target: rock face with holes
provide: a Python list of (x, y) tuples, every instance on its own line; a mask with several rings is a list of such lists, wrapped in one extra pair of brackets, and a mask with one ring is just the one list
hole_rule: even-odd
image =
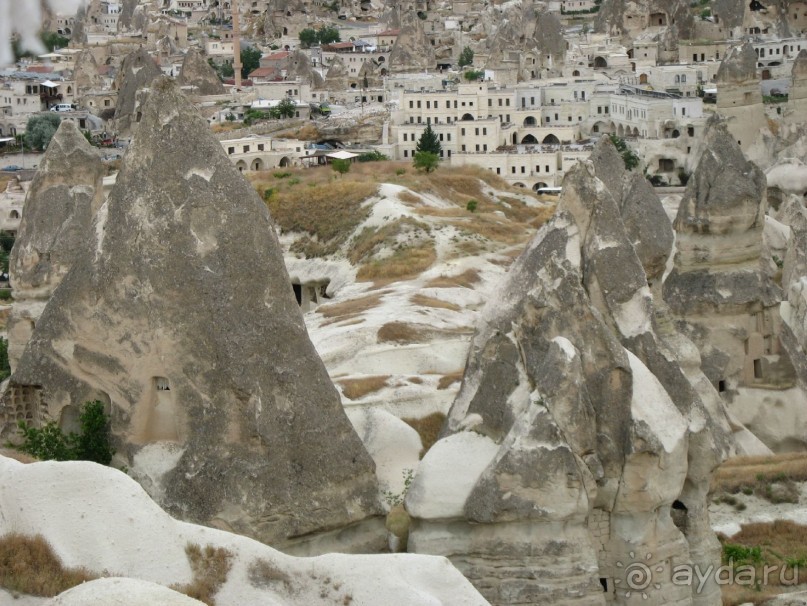
[(21, 223), (9, 263), (9, 271), (15, 299), (7, 326), (9, 342), (9, 361), (13, 371), (48, 300), (77, 259), (81, 248), (89, 237), (93, 217), (103, 202), (102, 181), (105, 171), (98, 155), (87, 141), (75, 122), (63, 121), (52, 139), (29, 190)]
[(97, 62), (92, 52), (88, 49), (83, 49), (76, 59), (73, 75), (77, 96), (84, 94), (91, 90), (100, 89), (103, 84), (103, 79), (100, 74)]
[(153, 80), (160, 76), (162, 72), (154, 60), (143, 47), (124, 58), (116, 79), (115, 87), (118, 91), (117, 103), (115, 109), (114, 120), (120, 133), (130, 133), (137, 122), (137, 115), (139, 111), (139, 101), (138, 92), (150, 86)]
[[(661, 204), (630, 176), (613, 148), (601, 142), (592, 161), (580, 163), (567, 174), (556, 214), (540, 231), (510, 271), (495, 300), (484, 310), (473, 339), (461, 388), (439, 440), (424, 457), (405, 502), (414, 519), (409, 539), (409, 551), (447, 555), (492, 604), (634, 604), (628, 579), (637, 565), (650, 567), (646, 604), (721, 604), (720, 589), (713, 583), (698, 592), (671, 582), (672, 564), (717, 565), (720, 547), (709, 525), (707, 501), (711, 472), (731, 449), (731, 426), (718, 393), (700, 370), (697, 348), (673, 328), (663, 307), (654, 300), (645, 268), (657, 279), (673, 240), (669, 221), (662, 221)], [(636, 248), (634, 243), (659, 239), (651, 249)]]
[(194, 94), (203, 95), (215, 95), (224, 94), (226, 90), (213, 69), (197, 50), (190, 49), (185, 56), (182, 65), (178, 81), (183, 86), (192, 86)]
[(421, 71), (425, 69), (434, 69), (435, 65), (434, 52), (428, 38), (425, 33), (423, 23), (415, 11), (402, 9), (395, 9), (396, 16), (390, 17), (390, 22), (400, 22), (400, 31), (388, 59), (391, 70), (396, 73), (416, 71)]
[(759, 140), (761, 133), (767, 130), (767, 120), (765, 116), (760, 86), (756, 71), (757, 57), (751, 42), (747, 41), (731, 49), (719, 67), (716, 79), (718, 92), (717, 113), (726, 120), (728, 130), (745, 153)]
[(277, 545), (303, 535), (347, 526), (377, 512), (375, 467), (341, 407), (340, 398), (309, 339), (293, 293), (268, 210), (249, 183), (237, 172), (206, 124), (172, 81), (162, 78), (154, 83), (139, 127), (108, 200), (99, 210), (85, 246), (48, 304), (11, 380), (10, 392), (37, 402), (36, 423), (54, 419), (66, 428), (83, 402), (99, 398), (110, 406), (116, 454), (157, 501), (182, 519), (223, 527)]
[(675, 265), (664, 284), (664, 298), (677, 320), (678, 327), (689, 335), (701, 351), (703, 370), (712, 382), (728, 395), (743, 387), (792, 387), (794, 379), (792, 363), (779, 344), (780, 322), (778, 307), (783, 293), (763, 268), (761, 260), (766, 209), (765, 194), (767, 183), (764, 173), (746, 158), (724, 123), (713, 120), (707, 128), (703, 154), (683, 197), (674, 225), (678, 235)]

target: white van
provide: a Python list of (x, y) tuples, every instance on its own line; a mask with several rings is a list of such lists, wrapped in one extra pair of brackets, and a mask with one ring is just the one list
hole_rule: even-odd
[(62, 103), (54, 106), (50, 108), (50, 111), (55, 112), (65, 112), (74, 111), (72, 104), (66, 103)]

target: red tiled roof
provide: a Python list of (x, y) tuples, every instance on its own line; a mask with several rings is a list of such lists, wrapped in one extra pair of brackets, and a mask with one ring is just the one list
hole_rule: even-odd
[(263, 78), (275, 76), (278, 72), (277, 68), (273, 67), (259, 67), (251, 72), (248, 76), (250, 78)]
[(26, 68), (25, 71), (37, 73), (52, 73), (54, 70), (53, 66), (39, 65), (31, 65)]
[(261, 57), (261, 61), (275, 61), (284, 59), (290, 56), (290, 51), (280, 51), (278, 52), (272, 53), (268, 55)]

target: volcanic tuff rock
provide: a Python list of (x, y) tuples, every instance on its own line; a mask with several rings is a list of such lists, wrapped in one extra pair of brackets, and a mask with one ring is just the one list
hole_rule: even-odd
[(703, 371), (715, 385), (732, 394), (745, 387), (787, 388), (793, 386), (794, 376), (791, 360), (779, 343), (780, 323), (778, 308), (783, 293), (763, 268), (761, 261), (766, 205), (765, 200), (766, 178), (760, 169), (746, 159), (724, 122), (714, 119), (707, 126), (703, 155), (688, 184), (674, 224), (678, 237), (675, 264), (663, 287), (664, 299), (677, 319), (677, 327), (689, 335), (701, 351)]
[(659, 27), (658, 18), (662, 19), (662, 25), (676, 30), (677, 38), (684, 39), (691, 38), (694, 25), (688, 1), (684, 0), (603, 0), (601, 8), (596, 17), (596, 30), (616, 35), (622, 35), (624, 39), (629, 39), (636, 34), (649, 27)]
[(647, 179), (637, 171), (627, 171), (622, 158), (608, 136), (602, 136), (597, 144), (590, 158), (594, 166), (596, 176), (603, 182), (619, 206), (621, 217), (628, 237), (643, 267), (649, 282), (656, 282), (663, 274), (666, 262), (673, 248), (674, 234), (671, 224), (658, 197)]
[(287, 79), (291, 80), (299, 77), (304, 82), (310, 82), (312, 87), (316, 89), (321, 87), (323, 83), (323, 79), (319, 72), (313, 69), (309, 56), (300, 49), (297, 49), (288, 56)]
[(429, 40), (424, 31), (423, 22), (414, 11), (401, 11), (397, 20), (393, 17), (392, 21), (400, 20), (400, 32), (390, 53), (388, 61), (391, 69), (397, 73), (412, 71), (420, 71), (424, 69), (431, 69), (435, 68), (434, 54)]
[(15, 299), (7, 327), (9, 340), (9, 363), (14, 369), (49, 298), (79, 256), (79, 252), (88, 239), (93, 218), (103, 201), (102, 181), (105, 171), (98, 155), (73, 121), (62, 121), (48, 147), (28, 193), (25, 208), (9, 263), (9, 271)]
[(758, 80), (756, 71), (757, 57), (753, 47), (748, 40), (743, 43), (734, 47), (729, 50), (725, 58), (721, 63), (716, 76), (716, 82), (724, 84), (741, 83)]
[(79, 54), (76, 60), (73, 75), (77, 96), (80, 96), (91, 90), (98, 89), (103, 85), (103, 79), (100, 74), (97, 62), (92, 52), (88, 49), (84, 49)]
[(184, 519), (226, 527), (266, 542), (280, 543), (299, 535), (345, 526), (376, 512), (378, 505), (373, 463), (343, 412), (339, 396), (309, 339), (286, 272), (269, 212), (248, 182), (241, 177), (196, 111), (171, 80), (158, 79), (143, 109), (143, 118), (107, 202), (100, 208), (87, 245), (51, 299), (11, 380), (11, 395), (40, 402), (34, 421), (65, 420), (86, 400), (99, 399), (110, 405), (115, 446), (133, 474), (162, 505)]
[(226, 90), (213, 69), (197, 50), (190, 49), (184, 57), (178, 81), (182, 86), (193, 86), (196, 88), (195, 92), (200, 95), (213, 95), (224, 94)]
[[(659, 315), (631, 239), (646, 240), (658, 231), (651, 221), (657, 209), (625, 211), (622, 196), (629, 196), (633, 179), (617, 172), (607, 185), (597, 177), (613, 159), (612, 149), (601, 143), (594, 161), (577, 164), (566, 176), (558, 209), (513, 267), (496, 300), (486, 307), (472, 342), (461, 390), (451, 409), (441, 440), (425, 455), (407, 498), (407, 509), (415, 518), (409, 540), (410, 551), (448, 555), (489, 601), (499, 604), (605, 604), (602, 581), (615, 604), (626, 604), (626, 568), (636, 554), (652, 554), (647, 566), (662, 567), (672, 561), (709, 566), (719, 561), (719, 546), (709, 526), (707, 504), (711, 472), (729, 450), (729, 425), (720, 397), (698, 368), (698, 350), (666, 322), (657, 326), (654, 318)], [(720, 604), (720, 589), (713, 584), (698, 592), (672, 584), (666, 572), (654, 578), (658, 589), (648, 593), (648, 604)]]
[(117, 76), (115, 84), (118, 95), (114, 118), (119, 131), (123, 133), (129, 132), (137, 122), (138, 100), (138, 93), (141, 89), (149, 87), (153, 80), (162, 74), (161, 70), (154, 60), (143, 47), (125, 57)]

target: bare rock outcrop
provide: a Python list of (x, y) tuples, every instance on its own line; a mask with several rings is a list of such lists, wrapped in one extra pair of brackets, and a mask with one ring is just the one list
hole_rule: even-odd
[(115, 109), (114, 119), (119, 131), (123, 133), (129, 133), (137, 122), (138, 104), (138, 92), (150, 86), (153, 80), (161, 75), (161, 70), (149, 53), (143, 47), (125, 57), (116, 78), (115, 87), (118, 92), (117, 103)]
[(101, 77), (98, 65), (94, 55), (89, 49), (83, 49), (76, 59), (73, 76), (77, 96), (81, 96), (89, 91), (100, 89), (103, 84), (103, 78)]
[(193, 86), (196, 94), (203, 95), (215, 95), (224, 94), (226, 90), (213, 69), (198, 51), (190, 48), (184, 57), (178, 81), (183, 86)]
[(99, 156), (87, 141), (75, 122), (63, 121), (50, 143), (29, 191), (15, 244), (10, 257), (9, 269), (15, 300), (7, 326), (9, 341), (9, 361), (13, 372), (49, 298), (78, 258), (80, 250), (88, 239), (93, 217), (103, 201), (102, 180), (105, 172)]
[[(669, 325), (656, 325), (657, 310), (643, 268), (631, 240), (653, 237), (655, 209), (619, 208), (635, 186), (622, 169), (609, 174), (612, 151), (603, 143), (594, 161), (580, 163), (567, 174), (556, 214), (540, 231), (511, 270), (494, 303), (485, 308), (473, 339), (462, 385), (439, 440), (425, 456), (406, 499), (407, 509), (415, 518), (409, 538), (409, 550), (448, 556), (490, 602), (498, 604), (632, 604), (628, 571), (638, 556), (652, 572), (646, 604), (720, 604), (720, 591), (714, 582), (699, 592), (671, 582), (671, 563), (713, 565), (719, 561), (719, 545), (708, 523), (707, 498), (711, 471), (730, 450), (730, 426), (719, 396), (700, 371), (695, 347)], [(613, 177), (607, 185), (597, 176)]]
[(309, 82), (314, 89), (322, 88), (323, 82), (323, 77), (313, 67), (310, 59), (308, 55), (300, 49), (297, 49), (288, 56), (287, 79), (292, 79), (299, 78), (304, 82)]
[[(388, 61), (391, 70), (395, 73), (418, 71), (426, 69), (434, 69), (435, 65), (434, 53), (429, 40), (424, 30), (423, 22), (414, 11), (401, 10), (399, 18), (400, 24), (400, 32), (390, 53)], [(396, 18), (390, 21), (395, 22)]]
[(596, 175), (606, 186), (618, 205), (627, 236), (633, 245), (637, 255), (642, 264), (648, 281), (653, 284), (660, 280), (673, 247), (674, 237), (672, 226), (657, 195), (645, 177), (637, 171), (627, 171), (622, 158), (608, 136), (603, 136), (596, 145), (590, 159), (594, 165)]
[(338, 91), (342, 91), (348, 88), (349, 76), (349, 70), (344, 60), (337, 55), (333, 60), (327, 71), (323, 86), (328, 90)]
[(376, 512), (378, 505), (374, 465), (342, 409), (340, 398), (310, 340), (292, 290), (269, 212), (250, 184), (238, 173), (200, 116), (171, 80), (162, 77), (153, 84), (141, 121), (110, 196), (99, 211), (85, 247), (48, 304), (10, 382), (10, 398), (30, 403), (34, 424), (53, 419), (65, 426), (84, 402), (97, 399), (108, 404), (117, 454), (149, 493), (168, 510), (183, 519), (227, 528), (272, 544), (282, 544), (300, 536), (350, 525)]
[(724, 123), (713, 121), (706, 131), (704, 153), (688, 185), (674, 224), (678, 236), (675, 266), (664, 283), (664, 299), (678, 319), (679, 328), (687, 332), (702, 352), (704, 371), (713, 383), (726, 391), (736, 390), (740, 386), (779, 384), (786, 386), (792, 383), (793, 377), (789, 356), (782, 351), (778, 341), (779, 325), (778, 305), (782, 297), (781, 289), (764, 273), (760, 260), (763, 242), (766, 178), (759, 168), (747, 160)]

